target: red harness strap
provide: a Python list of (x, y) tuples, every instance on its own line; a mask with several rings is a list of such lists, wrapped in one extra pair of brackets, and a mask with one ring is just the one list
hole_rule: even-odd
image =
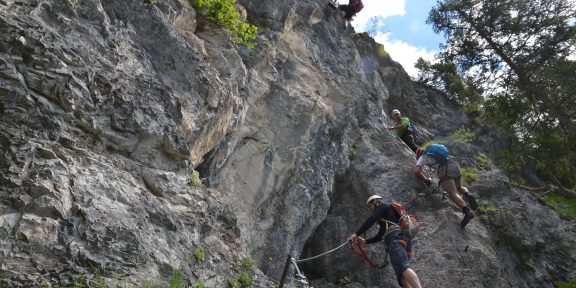
[(353, 252), (358, 255), (370, 266), (374, 268), (378, 268), (379, 266), (374, 263), (367, 255), (360, 245), (352, 243), (350, 246)]
[[(409, 246), (408, 245), (406, 241), (401, 239), (400, 240), (396, 240), (398, 241), (405, 247)], [(409, 259), (411, 257), (411, 253), (410, 251), (406, 251), (406, 253)]]

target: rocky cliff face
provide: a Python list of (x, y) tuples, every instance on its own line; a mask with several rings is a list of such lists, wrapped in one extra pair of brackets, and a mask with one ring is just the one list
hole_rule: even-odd
[[(479, 179), (469, 187), (489, 209), (463, 231), (457, 224), (461, 216), (454, 205), (436, 195), (419, 195), (423, 188), (413, 175), (414, 155), (384, 128), (391, 123), (386, 116), (395, 107), (414, 119), (430, 138), (444, 141), (455, 155), (464, 158), (490, 152), (504, 143), (486, 127), (478, 128), (474, 144), (457, 143), (449, 136), (454, 129), (472, 122), (441, 94), (412, 82), (403, 70), (371, 38), (344, 28), (344, 22), (322, 1), (240, 1), (252, 23), (259, 27), (258, 47), (250, 49), (234, 45), (222, 29), (198, 22), (195, 12), (185, 0), (161, 0), (154, 6), (145, 1), (83, 0), (0, 0), (0, 191), (0, 284), (10, 287), (56, 286), (78, 282), (78, 275), (106, 282), (106, 286), (166, 282), (176, 269), (189, 284), (204, 283), (208, 287), (224, 287), (237, 276), (245, 259), (255, 259), (254, 287), (275, 286), (289, 253), (299, 260), (340, 246), (365, 218), (364, 198), (373, 194), (410, 203), (410, 208), (424, 223), (413, 264), (425, 287), (553, 287), (554, 282), (576, 277), (575, 224), (562, 219), (528, 193), (507, 187), (504, 175), (492, 166), (479, 167)], [(317, 287), (392, 287), (396, 284), (391, 268), (373, 271), (344, 248), (300, 267)], [(190, 185), (193, 168), (200, 172), (204, 185), (196, 188)], [(382, 255), (382, 246), (372, 245), (370, 255)], [(196, 260), (195, 251), (205, 251), (205, 261)]]

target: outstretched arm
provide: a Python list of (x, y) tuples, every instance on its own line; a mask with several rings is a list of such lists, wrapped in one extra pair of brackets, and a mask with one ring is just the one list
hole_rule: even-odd
[(381, 225), (380, 226), (378, 233), (374, 236), (368, 239), (364, 240), (365, 244), (368, 244), (377, 242), (381, 240), (386, 231), (386, 228)]
[(416, 173), (415, 171), (416, 176), (419, 180), (424, 181), (428, 179), (423, 175), (422, 171), (423, 169), (423, 167), (422, 166), (418, 166), (417, 164), (416, 169)]
[(423, 174), (423, 168), (426, 164), (427, 163), (427, 159), (426, 156), (422, 155), (418, 160), (416, 164), (416, 169), (415, 173), (417, 178), (422, 181), (428, 186), (432, 185), (430, 184), (432, 183), (430, 178), (426, 178)]
[(407, 128), (407, 125), (403, 125), (405, 124), (401, 125), (400, 125), (388, 127), (389, 130), (403, 129)]
[(387, 207), (388, 206), (384, 204), (380, 204), (372, 214), (362, 225), (356, 232), (355, 235), (360, 235), (364, 233), (375, 223), (384, 216), (384, 213)]

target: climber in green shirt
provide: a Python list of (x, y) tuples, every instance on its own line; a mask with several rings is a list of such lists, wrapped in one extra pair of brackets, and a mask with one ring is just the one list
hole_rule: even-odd
[(414, 139), (414, 130), (411, 122), (408, 117), (402, 117), (400, 112), (397, 108), (392, 111), (392, 117), (396, 122), (395, 126), (388, 127), (389, 130), (395, 130), (397, 136), (414, 152), (419, 148)]

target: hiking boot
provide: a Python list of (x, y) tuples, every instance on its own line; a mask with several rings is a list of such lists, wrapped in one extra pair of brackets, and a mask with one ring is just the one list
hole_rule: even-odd
[(463, 195), (466, 201), (469, 205), (472, 211), (476, 211), (478, 209), (478, 205), (476, 200), (474, 196), (470, 193), (464, 193)]
[(461, 220), (460, 225), (463, 229), (469, 222), (469, 221), (475, 217), (473, 212), (471, 210), (469, 213), (465, 214), (464, 218)]

